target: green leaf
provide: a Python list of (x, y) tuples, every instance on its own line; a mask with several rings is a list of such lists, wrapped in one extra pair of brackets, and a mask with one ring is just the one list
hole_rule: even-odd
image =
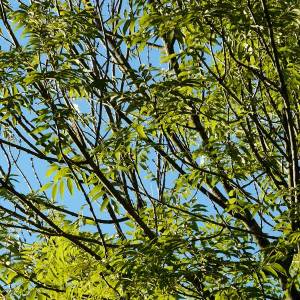
[(70, 193), (72, 196), (74, 193), (73, 182), (71, 178), (67, 178), (67, 186)]
[(61, 180), (59, 185), (60, 197), (63, 198), (64, 196), (64, 180)]
[(286, 271), (280, 264), (276, 263), (272, 263), (272, 268), (273, 268), (277, 271), (286, 276), (287, 275)]
[(52, 192), (51, 196), (54, 201), (56, 198), (57, 193), (58, 185), (59, 184), (55, 183), (52, 188)]
[(47, 170), (46, 175), (48, 177), (50, 177), (55, 171), (59, 169), (60, 168), (56, 165), (54, 164)]
[(136, 125), (135, 128), (138, 134), (141, 138), (146, 139), (147, 137), (146, 133), (145, 135), (144, 127), (141, 125)]
[(9, 284), (10, 284), (14, 281), (12, 280), (18, 276), (18, 275), (15, 271), (11, 270), (8, 270), (7, 273), (6, 283)]
[(38, 294), (37, 296), (37, 300), (45, 300), (48, 298), (46, 296), (42, 294)]
[(90, 190), (89, 196), (92, 197), (92, 198), (100, 192), (102, 191), (103, 187), (102, 185), (98, 184), (99, 185), (95, 185), (91, 191)]
[(48, 126), (40, 126), (42, 127), (38, 127), (32, 131), (30, 132), (33, 134), (37, 134), (44, 131), (48, 129)]
[(266, 271), (267, 271), (272, 274), (277, 278), (278, 278), (278, 275), (276, 271), (273, 267), (272, 265), (266, 265), (262, 268)]
[(100, 211), (104, 211), (106, 208), (109, 202), (109, 198), (105, 197), (102, 202), (100, 209)]
[(36, 290), (34, 289), (26, 296), (26, 300), (35, 300), (36, 298)]
[(45, 191), (50, 188), (53, 184), (52, 182), (49, 182), (45, 184), (39, 189), (39, 193), (40, 191), (41, 193)]
[(121, 153), (120, 151), (115, 151), (114, 154), (117, 160), (120, 161)]

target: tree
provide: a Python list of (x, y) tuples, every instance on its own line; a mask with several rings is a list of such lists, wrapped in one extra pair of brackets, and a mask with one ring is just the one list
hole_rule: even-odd
[(0, 10), (2, 22), (0, 62), (1, 78), (0, 136), (1, 158), (1, 223), (1, 291), (5, 299), (300, 299), (299, 252), (300, 227), (299, 212), (299, 197), (300, 67), (299, 36), (300, 18), (299, 1), (251, 0), (208, 0), (194, 1), (168, 0), (92, 1), (88, 0), (10, 1), (0, 0)]

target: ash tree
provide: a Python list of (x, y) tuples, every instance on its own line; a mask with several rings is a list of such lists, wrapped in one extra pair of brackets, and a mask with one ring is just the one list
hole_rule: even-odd
[(300, 4), (298, 0), (196, 0), (58, 0), (54, 1), (0, 0), (1, 31), (0, 36), (0, 167), (0, 246), (0, 289), (4, 299), (276, 299), (300, 299), (299, 252), (300, 227), (299, 206), (300, 58)]

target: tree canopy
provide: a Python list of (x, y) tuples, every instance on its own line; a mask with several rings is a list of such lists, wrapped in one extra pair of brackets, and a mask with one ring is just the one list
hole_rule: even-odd
[(0, 290), (5, 299), (290, 299), (300, 299), (300, 217), (299, 173), (300, 119), (300, 4), (297, 0), (50, 0), (0, 0), (0, 129), (0, 236)]

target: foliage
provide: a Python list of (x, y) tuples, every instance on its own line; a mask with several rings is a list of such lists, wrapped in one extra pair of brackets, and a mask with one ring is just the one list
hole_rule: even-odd
[(299, 1), (251, 0), (224, 0), (94, 1), (86, 0), (12, 1), (0, 0), (1, 27), (0, 76), (0, 149), (1, 237), (0, 270), (1, 292), (5, 299), (280, 299), (300, 299), (299, 248), (300, 231), (299, 206), (300, 67), (299, 36), (300, 18)]

